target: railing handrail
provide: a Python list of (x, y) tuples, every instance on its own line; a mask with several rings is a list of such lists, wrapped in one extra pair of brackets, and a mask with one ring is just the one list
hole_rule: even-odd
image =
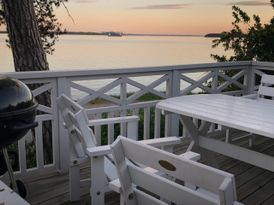
[[(77, 70), (68, 70), (52, 71), (54, 70), (46, 71), (36, 71), (14, 72), (10, 72), (0, 73), (0, 75), (5, 75), (13, 77), (18, 76), (21, 80), (28, 79), (54, 78), (63, 77), (78, 77), (90, 75), (94, 76), (117, 75), (126, 74), (124, 75), (131, 74), (137, 74), (142, 73), (142, 74), (155, 72), (155, 73), (167, 71), (182, 70), (187, 71), (194, 70), (198, 70), (198, 71), (206, 69), (221, 68), (219, 67), (226, 68), (230, 68), (242, 66), (250, 66), (255, 62), (249, 61), (238, 61), (236, 62), (221, 62), (217, 63), (195, 64), (181, 65), (161, 66), (149, 67), (121, 68), (105, 69), (97, 68), (93, 69)], [(265, 66), (265, 62), (260, 63), (256, 61), (254, 65), (263, 65)], [(266, 65), (273, 66), (273, 64), (267, 63)]]

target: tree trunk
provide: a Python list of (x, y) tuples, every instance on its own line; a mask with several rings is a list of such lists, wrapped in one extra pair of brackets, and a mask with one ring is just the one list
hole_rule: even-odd
[[(49, 66), (47, 60), (45, 51), (44, 51), (35, 14), (33, 3), (33, 0), (2, 0), (4, 15), (6, 21), (10, 44), (12, 51), (15, 69), (15, 71), (19, 72), (24, 71), (38, 71), (49, 70)], [(49, 163), (52, 162), (52, 142), (51, 137), (52, 133), (51, 122), (44, 122), (43, 127), (43, 131), (44, 153), (45, 163)], [(46, 92), (36, 97), (36, 99), (39, 103), (50, 107), (51, 105), (49, 92)], [(32, 90), (42, 85), (38, 83), (29, 86)]]
[(2, 0), (3, 8), (11, 47), (13, 55), (14, 63), (16, 71), (32, 71), (49, 70), (48, 64), (40, 36), (36, 18), (33, 5), (33, 0)]

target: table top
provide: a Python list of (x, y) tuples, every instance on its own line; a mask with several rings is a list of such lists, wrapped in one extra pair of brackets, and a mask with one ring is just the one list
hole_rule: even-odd
[(239, 97), (225, 95), (219, 94), (205, 94), (201, 95), (192, 95), (169, 98), (158, 103), (156, 107), (161, 110), (179, 114), (207, 121), (233, 128), (261, 135), (272, 138), (274, 138), (274, 101), (268, 100), (256, 100)]
[(0, 204), (7, 205), (28, 205), (30, 204), (23, 199), (15, 192), (9, 187), (1, 181), (0, 182)]

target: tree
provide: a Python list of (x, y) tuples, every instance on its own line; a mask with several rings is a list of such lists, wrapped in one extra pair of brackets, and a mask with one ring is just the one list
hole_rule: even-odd
[[(58, 6), (68, 0), (1, 0), (0, 13), (0, 24), (6, 24), (9, 38), (8, 43), (12, 50), (13, 58), (15, 67), (15, 71), (34, 71), (49, 70), (49, 66), (46, 57), (46, 53), (53, 53), (53, 46), (57, 38), (57, 34), (60, 33), (60, 26), (53, 12), (53, 6)], [(45, 163), (52, 162), (51, 123), (46, 121), (43, 125), (43, 139), (45, 147), (44, 151)], [(49, 93), (45, 92), (36, 98), (39, 103), (47, 106), (51, 105)], [(34, 84), (29, 86), (34, 89), (42, 85), (40, 84)]]
[[(56, 17), (54, 13), (54, 7), (58, 7), (62, 5), (66, 8), (65, 4), (63, 4), (69, 0), (33, 0), (33, 6), (37, 24), (38, 24), (38, 28), (43, 46), (44, 50), (49, 54), (52, 54), (54, 50), (54, 46), (56, 41), (58, 38), (58, 34), (62, 33), (61, 25)], [(4, 3), (0, 4), (0, 25), (4, 25), (6, 24), (6, 20), (4, 12), (4, 8), (3, 4)], [(9, 47), (9, 40), (7, 40)]]
[(9, 39), (9, 43), (12, 51), (15, 68), (16, 72), (22, 71), (49, 70), (48, 61), (47, 63), (46, 54), (43, 47), (41, 37), (39, 33), (39, 29), (34, 10), (33, 1), (31, 0), (17, 0), (13, 1), (7, 0), (2, 0), (3, 12), (5, 21), (7, 28)]
[[(274, 15), (269, 23), (263, 25), (259, 16), (255, 15), (251, 18), (248, 14), (236, 6), (231, 7), (233, 11), (232, 13), (234, 20), (232, 23), (233, 27), (231, 31), (222, 33), (221, 38), (214, 40), (212, 47), (223, 46), (225, 51), (233, 51), (233, 55), (229, 57), (222, 55), (222, 56), (215, 54), (210, 55), (216, 60), (219, 61), (233, 61), (246, 60), (269, 61), (274, 61)], [(274, 0), (270, 0), (271, 4), (274, 10)]]

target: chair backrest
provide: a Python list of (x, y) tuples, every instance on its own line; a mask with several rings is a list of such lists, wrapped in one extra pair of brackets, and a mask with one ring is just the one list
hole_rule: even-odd
[(66, 95), (62, 94), (57, 100), (58, 106), (63, 119), (70, 138), (70, 147), (72, 152), (71, 152), (73, 156), (71, 157), (81, 158), (86, 156), (86, 148), (89, 147), (93, 147), (97, 145), (96, 139), (94, 134), (92, 130), (89, 128), (89, 124), (87, 115), (85, 111), (85, 109), (68, 97)]
[(269, 99), (274, 100), (274, 75), (263, 74), (261, 79), (261, 83), (259, 87), (258, 94), (258, 99)]
[[(172, 202), (178, 205), (183, 204), (196, 204), (211, 205), (215, 204), (228, 205), (232, 205), (236, 200), (236, 193), (234, 176), (226, 172), (204, 165), (200, 163), (182, 158), (178, 156), (150, 146), (119, 136), (111, 146), (113, 156), (121, 185), (123, 198), (126, 205), (132, 205), (167, 204), (164, 202), (159, 200), (159, 197), (153, 197), (150, 193)], [(142, 164), (148, 167), (158, 170), (184, 182), (188, 183), (207, 191), (201, 192), (197, 191), (168, 179), (152, 173), (135, 165), (136, 164)], [(127, 163), (129, 158), (129, 160), (134, 163)]]

